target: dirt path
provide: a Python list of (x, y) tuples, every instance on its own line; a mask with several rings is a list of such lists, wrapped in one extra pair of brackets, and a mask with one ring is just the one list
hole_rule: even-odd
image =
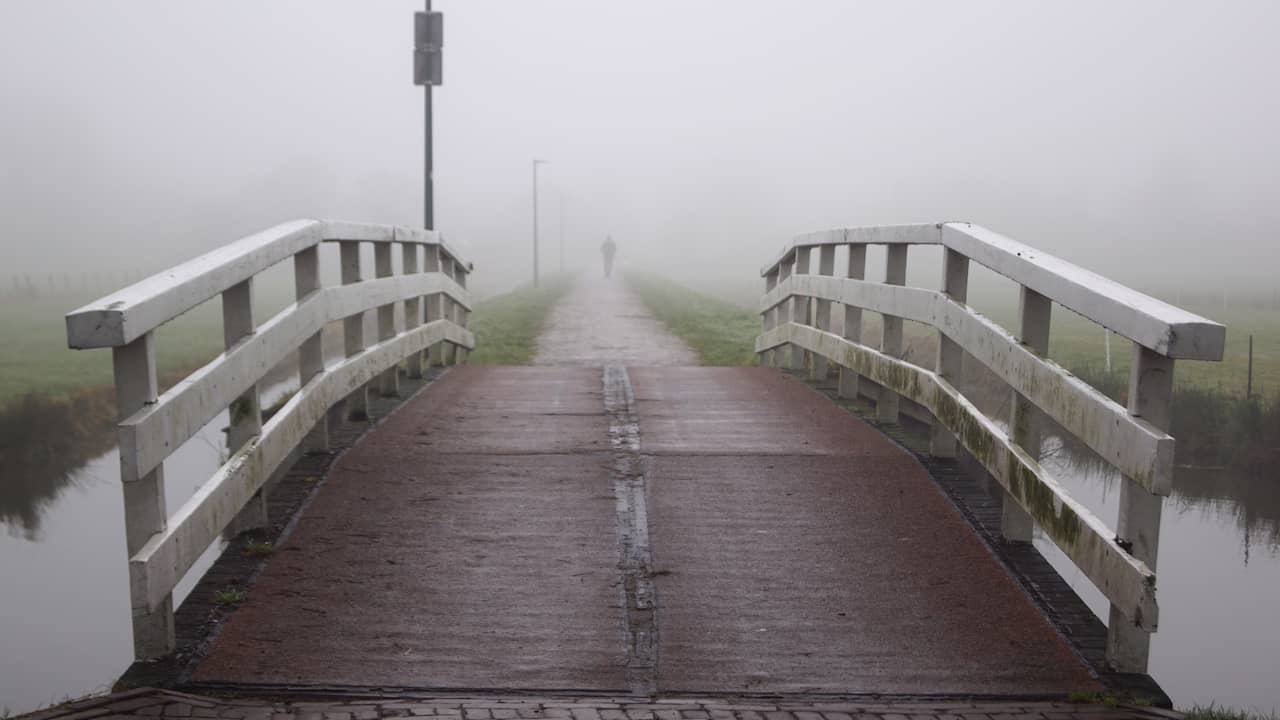
[(697, 354), (687, 345), (668, 331), (648, 310), (633, 290), (617, 275), (610, 281), (593, 274), (579, 278), (574, 288), (552, 311), (547, 330), (540, 336), (533, 365), (593, 367), (615, 364), (637, 367), (660, 366), (693, 366), (701, 364)]

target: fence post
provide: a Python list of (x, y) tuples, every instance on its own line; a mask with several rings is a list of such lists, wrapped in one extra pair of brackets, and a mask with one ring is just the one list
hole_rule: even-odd
[[(777, 307), (776, 316), (778, 323), (791, 322), (794, 304), (798, 301), (790, 295)], [(779, 284), (791, 277), (795, 264), (795, 255), (789, 255), (782, 260), (779, 266)], [(790, 359), (791, 355), (790, 350), (792, 346), (789, 343), (778, 348), (776, 358), (779, 367), (791, 367)]]
[[(441, 304), (442, 318), (454, 323), (456, 318), (454, 304), (449, 295), (441, 293)], [(455, 365), (457, 360), (457, 349), (452, 343), (445, 341), (442, 345), (442, 361), (444, 365)], [(455, 259), (446, 253), (441, 253), (441, 270), (446, 277), (455, 279)]]
[[(862, 344), (862, 308), (852, 305), (844, 305), (844, 314), (843, 337), (858, 344)], [(866, 257), (866, 244), (849, 244), (848, 249), (848, 258), (846, 276), (851, 279), (861, 280), (865, 279)], [(856, 401), (858, 395), (858, 375), (854, 369), (841, 366), (839, 370), (839, 397)]]
[[(809, 325), (810, 298), (802, 295), (792, 295), (792, 322), (801, 325)], [(793, 270), (793, 275), (808, 274), (810, 266), (811, 247), (797, 247), (795, 254), (795, 266)], [(805, 370), (810, 353), (798, 345), (791, 346), (790, 370)]]
[[(121, 456), (121, 476), (125, 510), (125, 527), (127, 551), (131, 559), (154, 534), (165, 530), (167, 521), (163, 464), (140, 477), (133, 473), (137, 463), (127, 461)], [(112, 349), (114, 377), (118, 418), (122, 421), (158, 398), (158, 389), (153, 334), (149, 332), (132, 342)], [(146, 597), (133, 594), (131, 600), (135, 659), (146, 660), (168, 655), (175, 647), (172, 595), (167, 595), (157, 608), (149, 608)]]
[[(1171, 424), (1174, 360), (1160, 355), (1134, 342), (1128, 393), (1128, 410), (1130, 415), (1140, 417), (1158, 428), (1167, 432)], [(1157, 566), (1162, 504), (1162, 497), (1152, 494), (1128, 476), (1122, 478), (1117, 526), (1117, 541), (1154, 573)], [(1148, 668), (1150, 635), (1113, 605), (1110, 609), (1107, 638), (1107, 659), (1116, 670), (1122, 672), (1145, 673)]]
[[(422, 324), (422, 306), (421, 297), (415, 296), (404, 301), (405, 332), (409, 332), (418, 327)], [(403, 273), (408, 276), (419, 274), (419, 246), (414, 243), (402, 243)], [(419, 379), (423, 378), (422, 369), (422, 354), (414, 352), (407, 359), (407, 377), (411, 379)]]
[[(776, 327), (778, 307), (775, 305), (762, 313), (762, 331), (766, 332)], [(779, 275), (779, 266), (774, 266), (765, 276), (766, 295), (777, 286)], [(774, 365), (775, 357), (774, 349), (763, 351), (760, 365), (769, 367)]]
[[(1048, 352), (1052, 307), (1052, 303), (1048, 298), (1029, 288), (1020, 286), (1017, 339), (1025, 347), (1040, 357), (1046, 357)], [(1011, 391), (1010, 420), (1009, 424), (1011, 439), (1034, 459), (1039, 461), (1042, 439), (1038, 409), (1017, 391)], [(1032, 542), (1034, 523), (1029, 513), (1022, 509), (1007, 491), (1001, 491), (1002, 511), (1001, 532), (1006, 541)]]
[[(942, 293), (961, 305), (967, 304), (967, 289), (969, 270), (969, 258), (947, 247), (944, 251), (942, 278)], [(938, 334), (939, 345), (935, 367), (937, 374), (953, 386), (957, 386), (961, 379), (963, 367), (963, 349), (940, 330)], [(956, 437), (946, 426), (935, 418), (931, 428), (930, 452), (935, 458), (956, 458)]]
[[(903, 322), (901, 318), (889, 315), (882, 315), (882, 329), (881, 352), (893, 358), (901, 358), (903, 351)], [(887, 245), (885, 284), (904, 286), (905, 282), (908, 246), (903, 244)], [(888, 386), (882, 386), (877, 403), (877, 419), (882, 422), (895, 423), (899, 422), (899, 395)]]
[[(827, 244), (819, 247), (818, 274), (824, 276), (834, 276), (835, 245)], [(824, 331), (831, 331), (831, 300), (816, 299), (815, 322), (815, 327)], [(812, 368), (813, 378), (819, 381), (826, 381), (828, 374), (828, 361), (824, 356), (814, 355)]]
[[(460, 303), (455, 303), (456, 318), (455, 322), (462, 328), (468, 327), (470, 311)], [(466, 289), (466, 282), (467, 272), (464, 265), (460, 263), (455, 263), (454, 268), (455, 278), (460, 287)], [(469, 356), (469, 350), (459, 345), (456, 349), (456, 356), (458, 364), (464, 364)]]
[[(224, 347), (228, 349), (255, 332), (255, 324), (253, 314), (253, 278), (251, 277), (222, 292), (222, 309), (224, 333)], [(226, 439), (229, 452), (234, 454), (253, 438), (261, 433), (262, 421), (258, 385), (254, 384), (231, 404), (229, 410), (230, 422)], [(229, 538), (248, 530), (266, 527), (269, 523), (266, 499), (263, 490), (259, 489), (226, 528), (225, 533)]]
[[(392, 339), (396, 336), (395, 311), (395, 303), (391, 302), (377, 307), (378, 337), (379, 342)], [(375, 263), (375, 275), (379, 278), (391, 277), (394, 273), (392, 256), (393, 250), (391, 242), (374, 243)], [(384, 397), (399, 397), (399, 367), (396, 363), (379, 375), (378, 384), (379, 394)]]
[[(314, 246), (294, 254), (295, 299), (300, 303), (312, 293), (321, 289), (320, 259), (319, 246)], [(319, 331), (302, 342), (298, 349), (299, 369), (299, 388), (303, 387), (316, 376), (324, 372), (323, 331)], [(329, 452), (329, 444), (328, 413), (325, 413), (304, 440), (302, 446), (304, 452)]]
[[(424, 317), (426, 324), (443, 318), (443, 293), (432, 293), (425, 298)], [(438, 244), (429, 244), (424, 246), (424, 261), (423, 272), (428, 273), (441, 273), (441, 265), (440, 250)], [(437, 367), (444, 364), (443, 353), (444, 342), (431, 345), (427, 350), (428, 367)]]
[[(340, 241), (341, 281), (344, 286), (361, 282), (360, 242), (356, 241)], [(350, 358), (360, 354), (364, 349), (364, 313), (357, 313), (344, 318), (344, 349), (345, 357)], [(367, 383), (349, 395), (345, 400), (348, 419), (354, 421), (368, 421), (368, 387)]]

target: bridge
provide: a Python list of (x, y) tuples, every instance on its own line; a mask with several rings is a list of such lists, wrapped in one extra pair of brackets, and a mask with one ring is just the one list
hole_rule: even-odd
[[(759, 717), (761, 712), (919, 714), (1022, 712), (1042, 719), (1097, 707), (1059, 704), (1070, 696), (1112, 695), (1168, 702), (1146, 674), (1150, 639), (1159, 622), (1156, 586), (1161, 497), (1170, 493), (1174, 440), (1167, 432), (1175, 360), (1221, 360), (1225, 328), (976, 225), (949, 223), (832, 230), (796, 237), (762, 267), (760, 368), (697, 368), (695, 355), (663, 331), (621, 282), (580, 282), (557, 312), (533, 367), (471, 367), (469, 275), (476, 269), (435, 231), (331, 221), (296, 221), (253, 235), (115, 293), (66, 316), (71, 347), (113, 349), (136, 662), (127, 679), (200, 692), (297, 699), (318, 696), (419, 697), (423, 714), (463, 712), (445, 696), (571, 698), (527, 713), (482, 702), (473, 717), (647, 718)], [(1055, 303), (1133, 341), (1127, 408), (1047, 359), (1050, 321)], [(173, 590), (217, 539), (272, 525), (283, 530), (271, 557), (253, 568), (245, 597), (229, 612), (192, 599), (175, 614)], [(1123, 473), (1119, 519), (1112, 528), (1074, 499), (1038, 461), (1047, 420)], [(157, 381), (154, 332), (167, 321), (221, 296), (226, 352), (161, 393)], [(182, 442), (229, 409), (228, 460), (174, 515), (165, 511), (164, 461)], [(991, 268), (1020, 287), (1018, 333), (1011, 334), (966, 304), (970, 264)], [(1029, 544), (1037, 527), (1111, 603), (1105, 629)], [(958, 389), (962, 363), (980, 363), (1006, 385), (1014, 412), (1006, 426)], [(292, 264), (297, 302), (259, 324), (253, 313), (254, 281), (279, 264)], [(296, 357), (299, 390), (264, 421), (261, 388), (268, 371)], [(905, 285), (909, 249), (942, 246), (940, 290)], [(926, 324), (938, 336), (937, 356), (920, 365), (904, 358), (904, 321)], [(320, 247), (336, 243), (339, 284), (325, 284)], [(867, 279), (867, 247), (885, 247), (884, 281)], [(879, 342), (865, 341), (863, 312), (881, 315)], [(341, 355), (325, 351), (325, 327), (341, 323)], [(215, 701), (154, 695), (155, 708)], [(228, 551), (210, 574), (245, 560)], [(917, 429), (927, 441), (908, 443), (900, 428)], [(291, 492), (296, 508), (273, 505)]]

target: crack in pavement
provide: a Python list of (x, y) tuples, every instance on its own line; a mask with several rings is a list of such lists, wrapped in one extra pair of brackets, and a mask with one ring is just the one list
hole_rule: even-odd
[(653, 696), (657, 691), (658, 635), (656, 590), (651, 573), (652, 561), (647, 512), (647, 487), (640, 448), (638, 420), (634, 410), (634, 394), (626, 369), (618, 365), (607, 365), (603, 371), (604, 403), (610, 419), (609, 436), (614, 459), (613, 478), (618, 534), (619, 569), (622, 575), (621, 593), (626, 613), (625, 632), (627, 655), (625, 676), (629, 691), (636, 695)]

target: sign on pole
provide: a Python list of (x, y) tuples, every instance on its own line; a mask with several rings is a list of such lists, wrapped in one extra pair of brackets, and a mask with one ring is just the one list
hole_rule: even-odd
[(440, 86), (442, 81), (443, 14), (439, 12), (415, 12), (414, 85)]

